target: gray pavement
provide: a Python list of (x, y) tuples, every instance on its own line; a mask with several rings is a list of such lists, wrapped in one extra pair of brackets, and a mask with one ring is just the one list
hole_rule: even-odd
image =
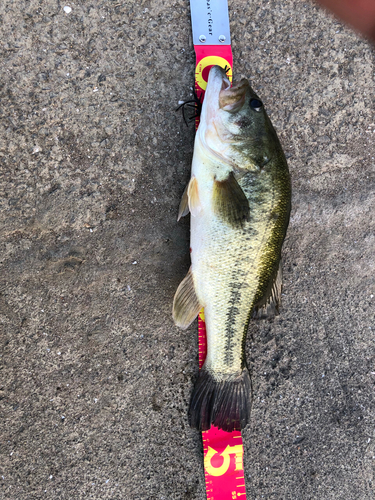
[[(0, 498), (9, 500), (54, 499), (205, 500), (201, 437), (187, 425), (187, 409), (193, 382), (197, 374), (197, 325), (180, 332), (170, 319), (173, 293), (189, 267), (189, 219), (176, 223), (178, 204), (189, 175), (194, 133), (174, 110), (179, 100), (188, 98), (193, 85), (194, 63), (188, 1), (40, 1), (4, 0), (0, 5), (0, 250), (0, 447)], [(374, 229), (375, 183), (374, 50), (368, 43), (309, 3), (293, 0), (229, 1), (235, 76), (247, 76), (266, 105), (288, 157), (293, 186), (293, 209), (284, 249), (284, 295), (281, 315), (271, 322), (252, 322), (247, 347), (254, 393), (251, 423), (243, 433), (248, 499), (367, 500), (374, 498), (375, 448), (375, 332)]]

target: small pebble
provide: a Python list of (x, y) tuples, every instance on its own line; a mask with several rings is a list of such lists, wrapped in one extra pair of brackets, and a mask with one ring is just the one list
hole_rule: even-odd
[(65, 6), (63, 9), (66, 14), (70, 14), (72, 10), (72, 8), (68, 6)]

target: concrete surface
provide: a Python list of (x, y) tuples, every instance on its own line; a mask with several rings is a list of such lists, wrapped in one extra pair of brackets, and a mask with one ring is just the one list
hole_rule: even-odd
[[(188, 247), (189, 219), (176, 223), (177, 206), (189, 175), (194, 132), (174, 110), (179, 100), (188, 97), (193, 83), (194, 60), (187, 0), (96, 1), (4, 0), (0, 6), (1, 102), (0, 147), (1, 261), (0, 266), (1, 410), (0, 498), (9, 500), (54, 499), (204, 500), (205, 490), (200, 436), (187, 425), (187, 407), (197, 368), (197, 324), (185, 333), (172, 324), (171, 305), (174, 291), (189, 267)], [(248, 76), (267, 106), (288, 157), (293, 183), (292, 219), (284, 248), (284, 299), (282, 313), (275, 321), (251, 323), (247, 347), (255, 392), (251, 423), (244, 432), (245, 472), (249, 499), (367, 500), (373, 498), (375, 454), (374, 188), (375, 184), (374, 52), (369, 44), (309, 3), (295, 0), (229, 1), (236, 77)]]

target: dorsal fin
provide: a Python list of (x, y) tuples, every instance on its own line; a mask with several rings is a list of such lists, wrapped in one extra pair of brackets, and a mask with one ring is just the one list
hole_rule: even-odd
[(189, 207), (188, 192), (188, 188), (189, 184), (185, 187), (179, 207), (178, 216), (177, 221), (179, 221), (181, 217), (186, 216), (189, 212)]
[(282, 263), (280, 259), (279, 267), (275, 275), (271, 280), (268, 288), (264, 296), (255, 306), (253, 314), (253, 319), (262, 319), (271, 318), (279, 314), (279, 308), (281, 304), (282, 278)]

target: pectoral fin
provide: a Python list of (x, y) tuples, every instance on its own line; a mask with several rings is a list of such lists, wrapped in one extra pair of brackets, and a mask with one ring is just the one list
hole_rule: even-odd
[(244, 221), (249, 220), (250, 210), (248, 201), (245, 194), (235, 178), (233, 173), (230, 173), (227, 179), (220, 181), (215, 180), (213, 192), (213, 205), (215, 213), (225, 221), (231, 225), (236, 226), (241, 225)]
[(191, 266), (186, 276), (179, 286), (174, 297), (173, 306), (173, 318), (176, 325), (185, 330), (194, 320), (202, 307), (195, 292)]
[(281, 304), (282, 278), (282, 265), (281, 260), (276, 274), (272, 279), (266, 293), (261, 301), (255, 306), (253, 314), (253, 319), (262, 319), (271, 318), (279, 314), (279, 308)]

